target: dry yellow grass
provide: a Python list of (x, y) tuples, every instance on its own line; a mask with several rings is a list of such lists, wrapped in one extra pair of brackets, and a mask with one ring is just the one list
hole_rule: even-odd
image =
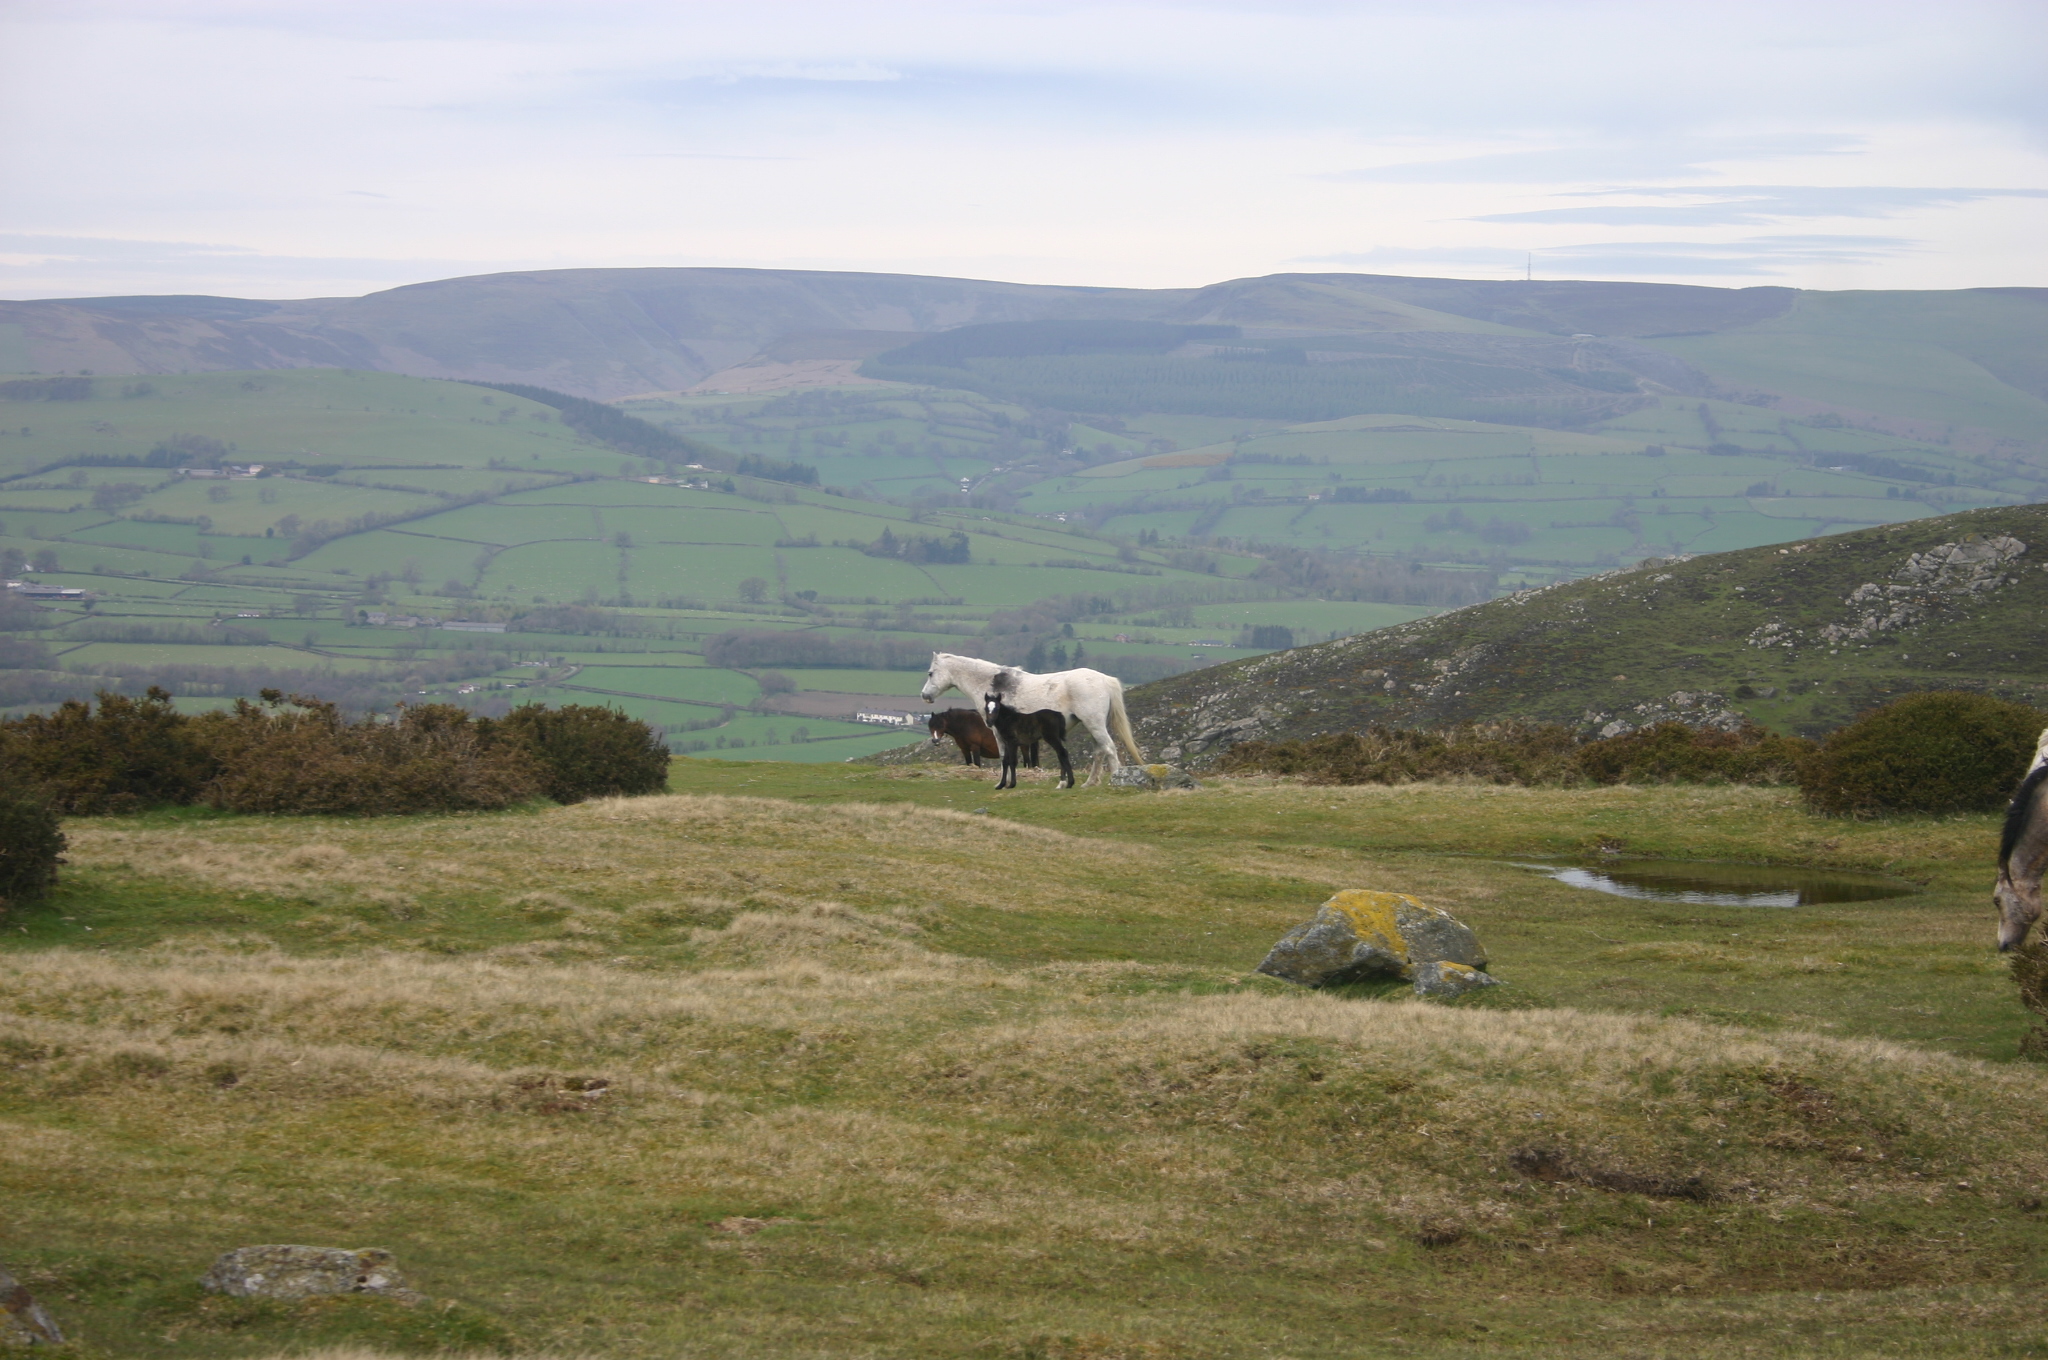
[[(2044, 1322), (2032, 1285), (2048, 1151), (2037, 1130), (2048, 1074), (1887, 1041), (1574, 1008), (1472, 1009), (1298, 992), (1232, 969), (1110, 958), (1026, 965), (958, 952), (962, 912), (1023, 923), (1041, 897), (1083, 922), (1162, 921), (1195, 935), (1238, 917), (1285, 920), (1367, 873), (1479, 911), (1526, 902), (1509, 870), (1351, 845), (1290, 849), (1269, 835), (1311, 810), (1292, 789), (1277, 810), (1255, 789), (1231, 793), (1249, 839), (1146, 846), (935, 809), (680, 796), (508, 816), (352, 823), (230, 820), (77, 824), (77, 866), (90, 881), (152, 894), (183, 883), (261, 921), (8, 954), (0, 984), (0, 1184), (51, 1294), (105, 1355), (283, 1355), (275, 1334), (355, 1317), (209, 1313), (188, 1284), (216, 1251), (257, 1240), (388, 1247), (453, 1322), (366, 1309), (356, 1359), (486, 1344), (546, 1355), (1173, 1357), (1464, 1353), (1479, 1333), (1528, 1355), (1570, 1354), (1594, 1318), (1623, 1354), (1829, 1353), (1798, 1338), (1831, 1327), (1870, 1354), (1902, 1338), (1968, 1355)], [(1633, 969), (1720, 969), (1830, 986), (1836, 961), (1802, 940), (1590, 942)], [(1387, 818), (1450, 815), (1413, 794)], [(1843, 1291), (1889, 1321), (1859, 1323)]]

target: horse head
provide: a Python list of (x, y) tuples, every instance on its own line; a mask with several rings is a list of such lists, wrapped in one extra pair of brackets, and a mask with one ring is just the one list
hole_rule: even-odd
[(929, 704), (951, 683), (950, 678), (942, 680), (940, 676), (941, 660), (948, 654), (933, 652), (925, 681), (920, 694), (922, 701)]
[(932, 713), (928, 719), (928, 728), (932, 745), (941, 743), (946, 734), (945, 711)]
[(999, 707), (1007, 703), (1015, 693), (1019, 673), (1014, 667), (1002, 667), (991, 678), (983, 701), (984, 715), (993, 725)]
[(2027, 885), (2012, 878), (2009, 872), (2001, 871), (1994, 889), (1993, 898), (1999, 914), (1998, 944), (2001, 951), (2008, 951), (2023, 943), (2042, 910), (2039, 883)]

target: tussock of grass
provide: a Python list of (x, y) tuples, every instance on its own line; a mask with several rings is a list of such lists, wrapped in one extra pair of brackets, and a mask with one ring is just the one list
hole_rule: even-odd
[[(1352, 1356), (1398, 1333), (1403, 1353), (1467, 1354), (1477, 1338), (1527, 1354), (1571, 1354), (1595, 1320), (1626, 1354), (1828, 1353), (1783, 1337), (1839, 1332), (1842, 1353), (1982, 1353), (1970, 1328), (2031, 1336), (2048, 1148), (2036, 1135), (2048, 1074), (1761, 1013), (1754, 1029), (1703, 1018), (1763, 1011), (1756, 988), (1809, 999), (1868, 984), (1895, 1007), (1981, 985), (1916, 936), (1917, 973), (1885, 950), (1916, 918), (1895, 899), (1873, 916), (1754, 914), (1693, 929), (1567, 889), (1499, 862), (1420, 850), (1433, 836), (1464, 851), (1523, 834), (1581, 839), (1622, 811), (1647, 834), (1804, 843), (1773, 791), (1358, 789), (1225, 784), (1179, 800), (1024, 793), (1004, 810), (1063, 818), (1057, 829), (922, 805), (683, 795), (498, 816), (374, 822), (148, 818), (78, 824), (83, 885), (51, 911), (92, 912), (100, 931), (10, 951), (0, 1021), (0, 1173), (42, 1294), (107, 1355), (275, 1355), (286, 1337), (392, 1354), (498, 1345), (526, 1355)], [(1243, 970), (1335, 883), (1415, 888), (1473, 919), (1513, 986), (1470, 1007), (1301, 992)], [(455, 1307), (432, 1334), (388, 1309), (231, 1317), (190, 1291), (212, 1254), (257, 1240), (391, 1247), (417, 1288)], [(1838, 855), (1902, 854), (1932, 868), (1982, 826), (1850, 827)], [(1543, 991), (1578, 973), (1579, 1006), (1544, 1005)], [(946, 797), (959, 780), (903, 781)], [(1066, 942), (1035, 956), (1016, 936)]]

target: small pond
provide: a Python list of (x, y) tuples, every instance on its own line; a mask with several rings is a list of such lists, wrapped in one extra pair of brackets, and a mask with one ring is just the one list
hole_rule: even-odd
[(1627, 860), (1596, 866), (1525, 863), (1516, 866), (1539, 871), (1566, 885), (1631, 898), (1702, 905), (1786, 908), (1809, 905), (1867, 901), (1910, 895), (1922, 890), (1913, 885), (1879, 875), (1711, 862), (1667, 860)]

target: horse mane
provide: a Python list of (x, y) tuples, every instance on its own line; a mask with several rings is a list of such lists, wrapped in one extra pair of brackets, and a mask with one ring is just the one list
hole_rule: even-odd
[(2033, 769), (2022, 782), (2009, 805), (2002, 832), (1997, 866), (2001, 874), (2007, 871), (2012, 854), (2031, 819), (2034, 808), (2038, 800), (2036, 796), (2043, 784), (2048, 781), (2048, 764)]

